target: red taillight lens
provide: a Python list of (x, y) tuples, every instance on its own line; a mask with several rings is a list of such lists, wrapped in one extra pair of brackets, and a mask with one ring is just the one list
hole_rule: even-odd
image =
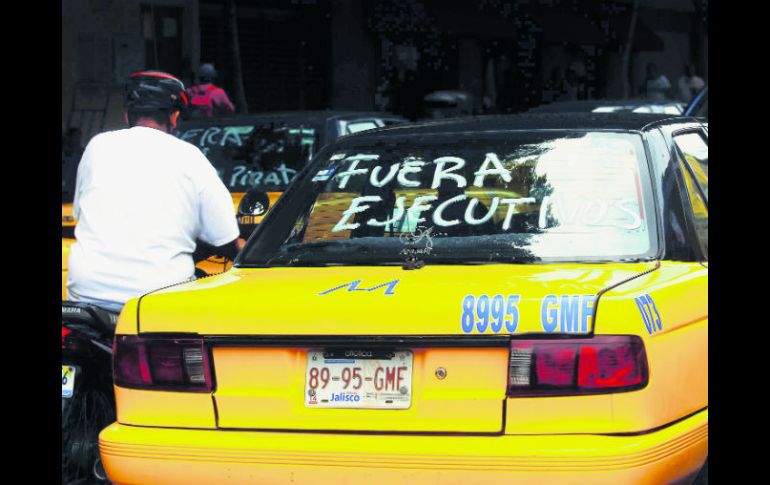
[(643, 345), (639, 341), (639, 347), (622, 343), (608, 343), (598, 348), (593, 346), (581, 346), (580, 353), (580, 359), (581, 363), (578, 376), (578, 387), (586, 389), (617, 388), (638, 385), (644, 380), (646, 372), (646, 360), (644, 354)]
[(538, 384), (546, 386), (571, 386), (574, 380), (576, 357), (576, 348), (573, 346), (551, 346), (551, 348), (544, 348), (536, 354), (536, 373)]
[(116, 336), (113, 355), (113, 365), (115, 384), (121, 387), (156, 390), (167, 390), (185, 392), (211, 392), (212, 382), (208, 354), (203, 340), (194, 338), (146, 338), (138, 336)]
[(62, 327), (62, 349), (64, 349), (66, 345), (65, 344), (65, 339), (67, 336), (67, 335), (71, 333), (71, 331), (63, 326)]
[(522, 396), (589, 394), (630, 391), (642, 388), (647, 385), (647, 360), (642, 340), (636, 336), (597, 336), (593, 338), (579, 339), (545, 340), (513, 340), (511, 346), (508, 393), (509, 397)]

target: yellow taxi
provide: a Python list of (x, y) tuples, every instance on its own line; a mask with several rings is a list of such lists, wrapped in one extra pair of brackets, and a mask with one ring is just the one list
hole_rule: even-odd
[(322, 149), (256, 229), (229, 272), (163, 289), (128, 302), (119, 318), (113, 352), (117, 421), (100, 432), (100, 452), (108, 478), (115, 484), (297, 483), (574, 484), (655, 484), (692, 482), (708, 458), (708, 415), (707, 194), (688, 165), (707, 162), (707, 152), (687, 153), (697, 140), (680, 141), (693, 134), (707, 147), (707, 133), (697, 120), (656, 115), (531, 115), (469, 119), (382, 129), (347, 137)]

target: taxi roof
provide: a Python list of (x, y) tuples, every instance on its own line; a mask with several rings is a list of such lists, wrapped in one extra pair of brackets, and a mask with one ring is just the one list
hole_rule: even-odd
[(383, 135), (411, 135), (471, 132), (486, 132), (520, 130), (609, 130), (640, 131), (651, 124), (670, 120), (674, 122), (698, 122), (694, 118), (661, 114), (623, 113), (521, 113), (523, 114), (482, 116), (447, 119), (388, 127), (372, 130), (347, 137), (347, 138)]
[(399, 116), (388, 112), (314, 110), (316, 111), (272, 111), (243, 114), (237, 114), (233, 116), (200, 120), (186, 120), (179, 124), (186, 127), (193, 126), (195, 127), (200, 126), (221, 125), (237, 123), (247, 123), (278, 120), (285, 121), (316, 122), (323, 122), (334, 119), (357, 118), (365, 117), (391, 119), (404, 119)]

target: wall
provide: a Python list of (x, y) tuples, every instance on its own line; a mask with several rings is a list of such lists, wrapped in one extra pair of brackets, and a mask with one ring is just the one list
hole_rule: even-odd
[[(676, 84), (679, 77), (683, 75), (685, 63), (691, 62), (692, 49), (690, 33), (693, 27), (694, 17), (694, 10), (691, 4), (676, 2), (667, 7), (664, 2), (644, 2), (639, 11), (639, 20), (643, 22), (660, 37), (664, 45), (662, 51), (636, 51), (632, 53), (631, 63), (632, 83), (630, 91), (630, 97), (640, 97), (639, 89), (645, 81), (647, 63), (652, 62), (657, 64), (659, 72), (666, 75), (673, 87), (672, 95), (676, 97)], [(619, 77), (620, 53), (609, 53), (606, 80), (608, 98), (619, 98), (622, 93), (622, 81)], [(708, 43), (707, 38), (704, 44), (706, 73), (698, 73), (705, 81), (707, 77), (707, 49)], [(651, 8), (648, 4), (652, 4), (662, 8)]]
[[(122, 113), (122, 101), (123, 83), (128, 73), (145, 68), (144, 50), (145, 42), (142, 35), (140, 13), (141, 5), (168, 6), (182, 7), (182, 42), (184, 55), (190, 57), (193, 68), (197, 67), (199, 53), (197, 20), (198, 16), (198, 0), (63, 0), (62, 5), (62, 132), (66, 129), (74, 99), (76, 108), (102, 109), (109, 97), (104, 125), (104, 130), (115, 129), (123, 126)], [(84, 133), (83, 144), (87, 143), (90, 134)], [(76, 86), (79, 82), (81, 87), (76, 91)], [(92, 87), (84, 86), (91, 83)]]
[(361, 1), (341, 0), (332, 0), (331, 5), (331, 108), (349, 110), (369, 110), (374, 108), (375, 76), (377, 69), (375, 65), (374, 39), (365, 30), (362, 5)]
[(663, 74), (668, 78), (674, 89), (673, 95), (676, 95), (675, 89), (678, 78), (684, 74), (684, 66), (689, 60), (689, 33), (685, 32), (656, 31), (657, 35), (664, 41), (665, 49), (661, 52), (639, 52), (634, 57), (632, 71), (633, 78), (632, 91), (633, 97), (640, 97), (639, 88), (645, 81), (647, 63), (652, 62), (657, 65), (659, 73)]

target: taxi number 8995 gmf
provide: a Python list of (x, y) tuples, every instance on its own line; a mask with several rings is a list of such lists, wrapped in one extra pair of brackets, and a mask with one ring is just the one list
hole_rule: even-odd
[(411, 406), (412, 384), (413, 354), (410, 350), (391, 352), (371, 358), (350, 357), (351, 353), (310, 350), (307, 355), (307, 362), (305, 388), (305, 403), (306, 407), (325, 408), (401, 409), (407, 409)]

